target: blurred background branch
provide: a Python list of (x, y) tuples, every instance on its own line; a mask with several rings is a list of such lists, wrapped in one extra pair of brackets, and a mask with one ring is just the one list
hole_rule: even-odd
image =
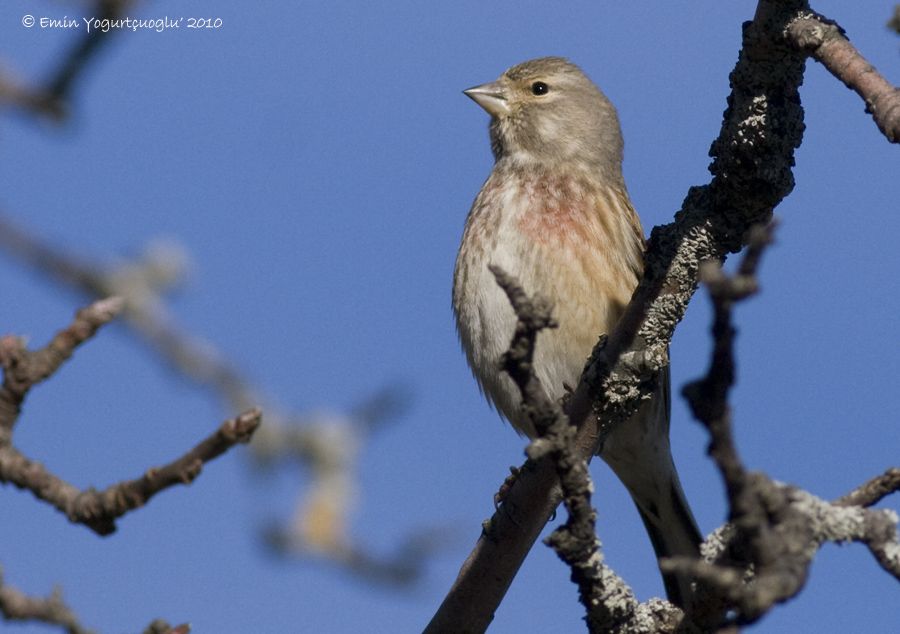
[[(115, 29), (107, 30), (93, 29), (75, 39), (66, 53), (60, 56), (59, 63), (44, 82), (34, 83), (23, 82), (8, 74), (0, 73), (0, 102), (17, 109), (26, 114), (48, 118), (60, 122), (69, 116), (70, 104), (79, 81), (88, 67), (105, 45), (119, 31)], [(125, 14), (126, 10), (137, 3), (133, 0), (96, 0), (91, 2), (93, 15), (102, 20), (114, 20)]]
[[(393, 554), (381, 557), (353, 538), (349, 527), (360, 492), (358, 463), (369, 438), (407, 413), (412, 398), (400, 385), (387, 385), (364, 397), (345, 414), (325, 411), (289, 412), (255, 384), (211, 342), (180, 327), (169, 306), (168, 295), (183, 285), (189, 269), (189, 254), (180, 244), (170, 240), (152, 240), (138, 256), (103, 263), (86, 257), (70, 248), (52, 243), (0, 211), (0, 250), (60, 287), (92, 301), (111, 296), (120, 297), (123, 325), (153, 356), (181, 378), (215, 397), (225, 411), (244, 411), (262, 404), (265, 411), (265, 426), (253, 426), (252, 465), (263, 474), (277, 468), (294, 470), (303, 491), (289, 522), (262, 529), (260, 538), (278, 557), (315, 558), (376, 583), (406, 586), (418, 580), (430, 555), (446, 546), (442, 531), (422, 529), (400, 538)], [(119, 29), (94, 29), (79, 31), (44, 81), (20, 80), (9, 72), (0, 74), (0, 104), (26, 115), (60, 122), (69, 116), (78, 85)], [(102, 493), (79, 491), (17, 454), (13, 463), (26, 469), (3, 469), (4, 479), (46, 495), (47, 489), (34, 482), (58, 481), (66, 495), (53, 502), (75, 521), (83, 521), (105, 535), (115, 529), (111, 518), (146, 501), (148, 478), (122, 483)], [(103, 21), (123, 17), (139, 3), (128, 0), (98, 0), (88, 5), (86, 14)], [(163, 469), (150, 472), (157, 480), (171, 471), (175, 479), (164, 477), (168, 484), (191, 480), (199, 469), (190, 454)], [(84, 496), (89, 492), (91, 500), (132, 500), (110, 515)], [(71, 495), (81, 501), (77, 507), (90, 513), (74, 512)], [(27, 478), (8, 477), (14, 472), (28, 474)], [(59, 602), (52, 603), (56, 615)], [(2, 451), (15, 452), (10, 445)]]
[(38, 597), (30, 596), (5, 583), (2, 571), (0, 567), (0, 613), (5, 621), (14, 622), (34, 621), (58, 626), (69, 634), (93, 634), (93, 631), (83, 627), (75, 614), (63, 600), (61, 590), (56, 587), (48, 597)]
[(0, 214), (0, 249), (65, 288), (91, 298), (113, 295), (124, 299), (122, 318), (129, 331), (144, 343), (147, 350), (178, 375), (216, 397), (227, 411), (244, 410), (261, 404), (266, 422), (255, 434), (251, 449), (255, 464), (266, 471), (277, 465), (300, 468), (310, 476), (292, 521), (280, 528), (264, 531), (265, 542), (281, 554), (315, 553), (354, 573), (370, 578), (409, 583), (416, 579), (424, 562), (418, 558), (438, 545), (425, 538), (431, 530), (417, 531), (393, 561), (369, 553), (364, 545), (350, 542), (348, 527), (359, 491), (358, 460), (368, 438), (408, 412), (411, 395), (399, 385), (387, 386), (364, 398), (345, 414), (320, 411), (287, 412), (244, 376), (212, 343), (179, 327), (167, 304), (166, 294), (182, 285), (188, 268), (188, 256), (182, 247), (172, 242), (152, 241), (137, 258), (107, 264), (90, 261), (47, 243)]

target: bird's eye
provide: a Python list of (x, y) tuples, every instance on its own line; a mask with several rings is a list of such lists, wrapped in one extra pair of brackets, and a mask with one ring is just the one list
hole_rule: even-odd
[(533, 94), (538, 96), (546, 94), (549, 92), (550, 88), (546, 83), (539, 81), (535, 81), (531, 86), (531, 91)]

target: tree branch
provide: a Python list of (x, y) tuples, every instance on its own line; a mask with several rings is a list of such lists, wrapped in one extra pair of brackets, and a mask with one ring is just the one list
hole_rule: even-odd
[(250, 410), (235, 418), (225, 421), (219, 429), (181, 457), (164, 466), (148, 469), (142, 477), (113, 485), (102, 491), (92, 489), (80, 490), (47, 470), (43, 465), (29, 459), (12, 446), (0, 446), (0, 482), (10, 483), (19, 488), (30, 491), (38, 498), (49, 503), (65, 514), (71, 522), (83, 524), (101, 536), (112, 534), (116, 529), (115, 520), (147, 503), (153, 496), (165, 489), (178, 484), (190, 484), (201, 472), (203, 465), (220, 455), (238, 443), (247, 443), (261, 421), (260, 410)]
[(895, 467), (889, 469), (884, 473), (876, 477), (833, 502), (837, 506), (854, 506), (869, 507), (876, 504), (885, 497), (900, 490), (900, 468)]
[(865, 100), (867, 112), (871, 113), (879, 129), (891, 143), (900, 143), (900, 90), (889, 83), (859, 52), (845, 36), (845, 31), (833, 21), (813, 12), (807, 15), (799, 16), (788, 24), (786, 33), (792, 44), (819, 62), (833, 75)]
[(735, 332), (731, 322), (733, 304), (755, 293), (758, 286), (755, 276), (763, 248), (771, 241), (771, 224), (767, 230), (758, 228), (751, 232), (750, 246), (735, 276), (725, 276), (717, 263), (705, 263), (700, 274), (709, 289), (714, 309), (712, 364), (704, 378), (686, 385), (683, 392), (696, 418), (708, 429), (711, 438), (708, 450), (724, 479), (729, 502), (729, 530), (715, 553), (705, 552), (703, 562), (679, 557), (661, 562), (663, 570), (693, 574), (697, 580), (697, 593), (688, 615), (703, 631), (755, 622), (775, 605), (796, 595), (804, 587), (812, 560), (821, 544), (827, 541), (857, 541), (865, 543), (883, 568), (900, 580), (900, 543), (897, 536), (897, 515), (891, 511), (873, 511), (848, 504), (872, 503), (900, 486), (900, 470), (891, 470), (831, 505), (800, 489), (775, 482), (764, 474), (748, 472), (742, 464), (733, 441), (730, 410), (727, 399), (735, 374), (733, 351)]
[(596, 513), (591, 505), (592, 483), (586, 461), (576, 454), (572, 441), (575, 430), (559, 406), (549, 399), (534, 371), (533, 360), (537, 335), (541, 329), (558, 327), (551, 316), (552, 305), (542, 297), (529, 298), (517, 280), (497, 266), (490, 266), (490, 270), (507, 296), (517, 317), (516, 328), (508, 350), (502, 357), (503, 368), (518, 386), (522, 397), (522, 407), (537, 433), (525, 451), (532, 461), (548, 456), (553, 462), (568, 515), (568, 521), (552, 533), (546, 542), (570, 568), (572, 581), (578, 586), (580, 600), (586, 611), (586, 619), (590, 632), (608, 632), (614, 627), (623, 627), (633, 616), (637, 603), (629, 587), (604, 564), (600, 543), (595, 530)]
[(59, 589), (55, 589), (48, 597), (32, 597), (5, 583), (0, 569), (0, 613), (5, 621), (33, 621), (62, 626), (68, 634), (92, 634), (92, 632), (81, 625), (77, 617), (64, 601)]
[[(752, 474), (747, 496), (756, 496), (770, 517), (761, 519), (757, 516), (755, 525), (743, 517), (744, 529), (753, 527), (756, 539), (763, 534), (767, 544), (762, 560), (754, 561), (747, 557), (748, 547), (754, 545), (736, 524), (728, 524), (720, 530), (722, 539), (715, 554), (706, 552), (702, 561), (674, 557), (661, 563), (663, 570), (693, 575), (698, 581), (698, 594), (704, 593), (703, 601), (713, 601), (716, 606), (731, 606), (731, 616), (716, 620), (709, 609), (704, 611), (707, 621), (698, 620), (703, 630), (710, 630), (755, 622), (775, 605), (796, 595), (804, 587), (813, 557), (823, 543), (855, 541), (865, 544), (884, 570), (900, 581), (900, 540), (898, 536), (898, 515), (892, 510), (840, 506), (823, 500), (803, 490), (775, 482), (760, 474)], [(726, 614), (728, 608), (719, 609), (720, 616)]]
[[(0, 103), (4, 102), (27, 112), (48, 117), (58, 121), (67, 117), (73, 88), (92, 60), (118, 29), (92, 29), (84, 35), (78, 38), (55, 70), (41, 86), (34, 88), (23, 87), (8, 77), (0, 77)], [(113, 20), (124, 15), (132, 0), (96, 0), (91, 14), (101, 20), (107, 19)]]
[(887, 23), (887, 27), (891, 30), (899, 34), (900, 34), (900, 4), (895, 5), (893, 14)]
[[(712, 361), (706, 376), (685, 386), (683, 392), (695, 416), (711, 434), (708, 450), (723, 477), (729, 503), (729, 520), (734, 529), (729, 549), (717, 563), (691, 561), (680, 558), (661, 563), (664, 571), (689, 570), (697, 574), (697, 591), (689, 610), (692, 619), (703, 629), (720, 628), (729, 622), (749, 623), (758, 619), (776, 603), (794, 596), (804, 586), (811, 557), (809, 545), (814, 543), (814, 536), (800, 513), (790, 505), (791, 489), (780, 487), (763, 474), (748, 472), (742, 464), (733, 440), (728, 394), (734, 382), (735, 368), (733, 348), (736, 333), (732, 323), (733, 304), (755, 293), (758, 288), (756, 273), (764, 247), (771, 242), (773, 224), (766, 228), (756, 227), (750, 234), (750, 244), (735, 276), (726, 276), (717, 262), (705, 262), (701, 268), (701, 278), (708, 286), (714, 309)], [(745, 585), (744, 580), (748, 569), (754, 570), (754, 584)]]
[(139, 257), (112, 265), (87, 260), (46, 242), (0, 214), (0, 247), (59, 284), (94, 298), (114, 294), (126, 300), (122, 314), (125, 325), (169, 368), (223, 401), (227, 410), (243, 411), (261, 402), (266, 412), (266, 423), (255, 435), (250, 449), (257, 468), (264, 470), (276, 464), (299, 463), (309, 472), (307, 490), (291, 524), (264, 533), (268, 545), (276, 545), (278, 554), (323, 555), (354, 574), (370, 579), (410, 582), (423, 565), (423, 560), (412, 561), (411, 552), (421, 556), (430, 551), (420, 545), (432, 541), (433, 531), (425, 527), (397, 545), (398, 556), (390, 561), (368, 551), (365, 545), (352, 542), (347, 527), (359, 484), (355, 471), (364, 440), (400, 416), (408, 406), (409, 396), (395, 385), (379, 390), (346, 414), (335, 412), (294, 412), (284, 410), (246, 377), (214, 344), (178, 326), (164, 295), (184, 276), (187, 257), (176, 244), (151, 243)]
[(57, 333), (46, 347), (29, 352), (21, 339), (11, 336), (0, 338), (0, 365), (3, 369), (3, 382), (0, 388), (0, 481), (32, 492), (37, 498), (48, 502), (61, 511), (73, 522), (84, 524), (100, 535), (107, 535), (115, 531), (115, 520), (130, 511), (143, 505), (155, 494), (173, 485), (190, 483), (200, 472), (204, 464), (217, 457), (238, 443), (247, 443), (261, 421), (260, 410), (254, 409), (224, 423), (218, 430), (180, 458), (162, 467), (148, 470), (141, 478), (120, 483), (99, 492), (92, 489), (82, 491), (48, 471), (44, 466), (27, 458), (12, 445), (12, 435), (23, 401), (33, 386), (45, 380), (60, 368), (78, 346), (94, 335), (101, 326), (110, 322), (123, 307), (123, 301), (117, 297), (98, 301), (77, 313), (71, 325)]
[(95, 302), (88, 307), (78, 311), (71, 325), (57, 333), (46, 347), (34, 352), (26, 351), (23, 340), (12, 336), (0, 337), (0, 364), (4, 371), (3, 385), (0, 389), (0, 443), (9, 442), (16, 421), (21, 409), (21, 404), (30, 389), (50, 376), (70, 357), (76, 348), (94, 335), (100, 327), (108, 323), (120, 313), (124, 302), (116, 296)]
[[(499, 285), (504, 290), (518, 319), (510, 345), (502, 360), (502, 367), (518, 386), (522, 396), (522, 407), (538, 434), (525, 449), (530, 461), (518, 472), (520, 476), (531, 473), (535, 466), (549, 463), (559, 481), (559, 490), (553, 493), (564, 501), (569, 519), (548, 537), (546, 542), (570, 568), (572, 581), (578, 586), (580, 600), (586, 611), (585, 619), (591, 632), (645, 633), (650, 632), (674, 632), (682, 618), (681, 610), (665, 602), (656, 600), (640, 604), (625, 581), (604, 563), (601, 547), (595, 528), (596, 514), (591, 505), (592, 483), (585, 458), (579, 455), (573, 442), (576, 431), (558, 404), (550, 400), (534, 372), (532, 363), (538, 333), (543, 329), (557, 327), (551, 316), (552, 306), (542, 297), (529, 298), (517, 280), (497, 266), (489, 266)], [(494, 602), (502, 598), (509, 577), (498, 575), (492, 577), (477, 568), (461, 573), (456, 586), (427, 627), (426, 632), (477, 632), (485, 630), (492, 619)], [(506, 511), (519, 502), (506, 497), (502, 505), (485, 526), (485, 531), (478, 545), (480, 552), (489, 552), (496, 534), (506, 535), (515, 530)], [(508, 565), (511, 558), (500, 553), (492, 554)]]

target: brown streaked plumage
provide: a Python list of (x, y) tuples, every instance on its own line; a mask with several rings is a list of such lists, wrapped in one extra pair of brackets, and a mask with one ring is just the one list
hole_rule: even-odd
[[(558, 328), (540, 332), (533, 362), (536, 374), (551, 398), (562, 398), (565, 384), (575, 386), (597, 338), (613, 329), (642, 274), (644, 240), (641, 225), (628, 196), (621, 170), (623, 144), (617, 114), (611, 103), (577, 66), (560, 57), (534, 59), (508, 69), (497, 81), (464, 91), (491, 115), (490, 138), (496, 164), (469, 211), (454, 274), (453, 305), (461, 340), (469, 363), (487, 399), (521, 433), (533, 436), (534, 430), (520, 410), (520, 394), (511, 380), (500, 369), (500, 357), (508, 346), (515, 326), (514, 312), (487, 267), (493, 263), (516, 277), (529, 294), (539, 293), (553, 301)], [(658, 556), (697, 556), (700, 535), (681, 490), (669, 448), (669, 372), (662, 372), (656, 396), (608, 438), (599, 453), (627, 487), (640, 512)], [(669, 599), (683, 606), (691, 580), (668, 574), (664, 578)]]

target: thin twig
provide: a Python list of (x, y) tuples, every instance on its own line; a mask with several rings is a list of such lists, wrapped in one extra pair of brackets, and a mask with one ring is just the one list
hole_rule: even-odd
[[(766, 227), (757, 227), (749, 232), (749, 246), (734, 276), (726, 276), (717, 262), (706, 262), (700, 269), (701, 278), (708, 287), (714, 310), (712, 333), (714, 343), (710, 367), (704, 378), (685, 385), (683, 392), (694, 415), (708, 430), (710, 437), (708, 451), (723, 477), (729, 502), (730, 520), (736, 531), (731, 547), (739, 554), (716, 564), (687, 561), (681, 558), (663, 563), (663, 570), (688, 570), (696, 574), (698, 586), (690, 617), (704, 629), (721, 627), (729, 622), (748, 623), (756, 621), (774, 605), (795, 595), (804, 586), (811, 558), (808, 545), (815, 542), (808, 525), (790, 505), (790, 495), (762, 474), (748, 472), (743, 465), (734, 442), (728, 397), (735, 375), (734, 342), (736, 332), (732, 324), (733, 305), (758, 291), (756, 274), (764, 248), (771, 243), (773, 224)], [(754, 569), (754, 584), (744, 585), (745, 570)]]
[(74, 612), (70, 609), (63, 599), (60, 590), (56, 588), (48, 597), (36, 597), (27, 595), (4, 582), (2, 571), (0, 569), (0, 613), (4, 620), (26, 622), (31, 621), (62, 626), (68, 634), (93, 634), (93, 631), (82, 626)]
[(895, 467), (889, 469), (882, 474), (874, 478), (847, 494), (835, 500), (833, 504), (837, 506), (856, 506), (869, 507), (876, 504), (885, 497), (900, 490), (900, 468)]
[(58, 332), (44, 348), (28, 353), (21, 338), (8, 335), (0, 338), (0, 365), (3, 369), (3, 382), (0, 388), (0, 446), (9, 442), (24, 399), (31, 388), (55, 373), (64, 362), (69, 359), (76, 348), (94, 335), (100, 327), (108, 323), (120, 313), (124, 304), (120, 297), (108, 297), (78, 311), (74, 320), (68, 327)]
[(122, 310), (124, 304), (120, 298), (114, 297), (98, 301), (79, 311), (71, 324), (56, 334), (46, 346), (34, 351), (27, 350), (22, 339), (12, 336), (0, 337), (0, 364), (3, 370), (3, 382), (0, 388), (0, 481), (30, 491), (38, 498), (51, 504), (66, 515), (72, 522), (84, 524), (102, 536), (115, 532), (115, 519), (143, 505), (155, 494), (173, 485), (190, 483), (200, 472), (203, 465), (239, 443), (247, 443), (260, 423), (262, 413), (256, 408), (224, 423), (218, 430), (180, 458), (162, 467), (148, 470), (143, 477), (117, 484), (99, 492), (93, 489), (81, 491), (22, 454), (12, 443), (13, 432), (24, 400), (32, 388), (55, 373), (80, 345), (96, 334), (99, 328), (108, 323)]
[(189, 484), (198, 476), (204, 465), (237, 444), (247, 442), (261, 422), (260, 410), (251, 410), (235, 418), (225, 421), (219, 429), (181, 457), (164, 466), (150, 469), (140, 478), (121, 482), (102, 491), (92, 489), (80, 490), (47, 470), (43, 465), (29, 459), (12, 446), (0, 446), (0, 482), (10, 483), (19, 488), (30, 491), (38, 498), (49, 503), (65, 514), (71, 522), (83, 524), (101, 536), (108, 535), (116, 531), (115, 520), (129, 512), (143, 506), (155, 495), (165, 489), (178, 484)]
[(787, 36), (795, 46), (822, 64), (828, 71), (861, 97), (879, 129), (891, 143), (900, 143), (900, 90), (885, 79), (860, 53), (845, 36), (844, 30), (832, 20), (811, 12), (791, 21), (786, 30)]
[[(61, 121), (67, 117), (74, 87), (100, 51), (119, 29), (107, 29), (94, 28), (87, 31), (75, 41), (45, 82), (35, 88), (23, 86), (9, 77), (0, 77), (0, 103), (5, 102), (27, 113), (44, 116), (56, 121)], [(96, 0), (92, 12), (94, 17), (101, 20), (113, 20), (122, 16), (131, 4), (131, 0)]]

